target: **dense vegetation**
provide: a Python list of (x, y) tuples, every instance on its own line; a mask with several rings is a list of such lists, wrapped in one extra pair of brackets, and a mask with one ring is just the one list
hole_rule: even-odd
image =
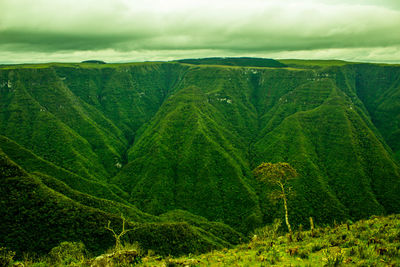
[[(273, 224), (255, 230), (251, 242), (238, 245), (230, 249), (225, 248), (198, 255), (188, 255), (177, 257), (156, 255), (150, 250), (145, 250), (135, 245), (129, 245), (111, 253), (106, 254), (96, 258), (89, 256), (83, 243), (69, 242), (64, 242), (55, 247), (44, 257), (38, 258), (27, 257), (20, 261), (28, 265), (47, 266), (59, 265), (64, 266), (104, 266), (105, 261), (110, 266), (240, 266), (398, 266), (400, 262), (400, 217), (398, 215), (385, 217), (374, 216), (366, 220), (362, 220), (354, 223), (350, 221), (343, 224), (315, 228), (311, 231), (299, 229), (295, 231), (292, 238), (287, 234), (282, 233), (279, 227), (281, 222), (277, 221)], [(0, 259), (8, 259), (13, 262), (13, 252), (4, 248), (0, 248)], [(174, 247), (182, 245), (178, 243)], [(14, 263), (19, 262), (14, 259)]]
[[(2, 151), (1, 217), (5, 219), (0, 232), (1, 246), (6, 246), (17, 252), (34, 251), (45, 253), (62, 241), (83, 241), (90, 251), (100, 251), (112, 245), (112, 236), (103, 229), (109, 219), (113, 225), (119, 225), (121, 212), (137, 230), (126, 236), (161, 254), (196, 252), (233, 245), (245, 239), (242, 235), (285, 215), (281, 203), (274, 203), (267, 197), (272, 189), (260, 184), (251, 171), (262, 162), (287, 162), (297, 170), (298, 177), (291, 185), (296, 193), (288, 198), (289, 217), (294, 230), (301, 224), (308, 228), (309, 216), (318, 224), (362, 219), (374, 214), (400, 213), (400, 171), (399, 167), (400, 139), (400, 67), (391, 65), (357, 64), (339, 61), (284, 61), (285, 65), (273, 60), (243, 58), (235, 59), (212, 58), (188, 61), (160, 63), (100, 64), (49, 64), (4, 66), (0, 67), (0, 147)], [(174, 250), (170, 246), (174, 240), (186, 240), (184, 247)], [(15, 169), (19, 171), (11, 176), (6, 173)]]
[(329, 227), (319, 227), (312, 231), (297, 230), (294, 234), (294, 240), (290, 241), (289, 236), (274, 230), (273, 225), (258, 229), (256, 234), (250, 243), (240, 245), (232, 249), (217, 250), (209, 253), (191, 257), (169, 258), (160, 259), (156, 257), (143, 256), (142, 261), (138, 266), (262, 266), (388, 266), (400, 266), (400, 216), (387, 217), (374, 217), (354, 223), (350, 222)]
[(53, 247), (64, 241), (82, 241), (89, 252), (96, 254), (103, 252), (114, 244), (115, 240), (105, 227), (109, 223), (117, 231), (121, 228), (122, 222), (119, 214), (125, 214), (128, 220), (127, 227), (134, 229), (124, 237), (123, 242), (139, 242), (143, 249), (150, 249), (159, 255), (178, 255), (199, 252), (203, 252), (218, 248), (229, 247), (244, 240), (243, 236), (225, 224), (210, 222), (204, 218), (184, 213), (180, 211), (172, 211), (160, 217), (151, 216), (138, 210), (133, 206), (129, 206), (84, 194), (73, 190), (58, 180), (39, 173), (31, 174), (27, 173), (12, 161), (0, 150), (0, 172), (1, 176), (0, 191), (0, 214), (2, 221), (0, 226), (1, 246), (5, 246), (17, 252), (17, 257), (21, 257), (24, 252), (34, 252), (39, 254), (45, 254)]

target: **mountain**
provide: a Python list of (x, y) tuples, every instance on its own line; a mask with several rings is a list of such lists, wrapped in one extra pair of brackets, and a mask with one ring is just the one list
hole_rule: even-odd
[(129, 242), (139, 242), (144, 250), (150, 249), (161, 255), (178, 255), (199, 252), (205, 252), (213, 249), (229, 247), (245, 239), (241, 234), (224, 224), (215, 222), (210, 222), (204, 218), (179, 211), (172, 211), (160, 217), (153, 216), (140, 211), (132, 205), (125, 205), (118, 202), (95, 197), (74, 190), (59, 180), (40, 173), (29, 174), (9, 158), (0, 149), (0, 172), (1, 176), (0, 191), (0, 214), (2, 221), (0, 228), (1, 245), (6, 246), (17, 252), (20, 258), (24, 252), (34, 252), (38, 254), (44, 254), (61, 242), (67, 240), (83, 241), (90, 253), (102, 253), (116, 242), (105, 228), (108, 223), (117, 231), (121, 228), (122, 222), (120, 214), (124, 214), (128, 221), (128, 228), (133, 230), (123, 239)]
[[(295, 194), (289, 198), (289, 214), (294, 225), (306, 225), (310, 216), (318, 224), (364, 218), (372, 214), (400, 213), (399, 133), (400, 129), (400, 65), (363, 64), (340, 61), (313, 61), (240, 58), (211, 58), (204, 59), (121, 64), (49, 64), (0, 66), (0, 147), (5, 158), (25, 173), (23, 177), (42, 189), (35, 204), (24, 198), (17, 204), (35, 211), (40, 200), (45, 203), (50, 199), (46, 190), (69, 199), (68, 205), (89, 207), (103, 216), (101, 222), (110, 216), (116, 221), (120, 212), (129, 216), (130, 222), (148, 227), (165, 227), (165, 223), (186, 227), (207, 241), (193, 247), (209, 248), (233, 244), (242, 238), (238, 232), (246, 233), (283, 215), (281, 204), (272, 202), (267, 195), (271, 188), (257, 182), (251, 171), (262, 162), (289, 162), (300, 175), (292, 184)], [(4, 228), (0, 233), (11, 247), (14, 243), (9, 236), (18, 236), (17, 229), (7, 233)], [(13, 191), (15, 195), (29, 195), (33, 189), (26, 186)], [(9, 182), (1, 184), (6, 193), (17, 185)], [(71, 240), (78, 238), (74, 227), (65, 238)], [(162, 243), (150, 244), (142, 237), (143, 246), (163, 247)], [(63, 210), (64, 201), (45, 212)], [(5, 203), (10, 203), (12, 195), (4, 193)], [(21, 225), (20, 221), (9, 222), (12, 226)], [(13, 213), (3, 213), (8, 218)], [(94, 237), (87, 242), (96, 242)]]

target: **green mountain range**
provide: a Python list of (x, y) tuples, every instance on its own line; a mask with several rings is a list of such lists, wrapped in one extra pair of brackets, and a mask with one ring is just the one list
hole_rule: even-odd
[(69, 63), (0, 66), (0, 216), (3, 220), (0, 227), (0, 245), (10, 247), (18, 252), (31, 251), (46, 252), (61, 241), (83, 241), (91, 251), (101, 251), (113, 245), (112, 235), (103, 228), (109, 220), (118, 228), (121, 224), (120, 213), (124, 215), (134, 229), (127, 239), (140, 242), (141, 246), (167, 255), (206, 251), (215, 248), (228, 247), (244, 240), (247, 233), (283, 215), (282, 204), (268, 199), (269, 188), (257, 181), (251, 171), (262, 162), (289, 162), (300, 175), (292, 184), (294, 193), (289, 199), (289, 214), (294, 225), (306, 225), (310, 216), (318, 224), (364, 218), (373, 214), (400, 213), (400, 66), (329, 61), (282, 60), (243, 58), (211, 58), (173, 61), (119, 64)]

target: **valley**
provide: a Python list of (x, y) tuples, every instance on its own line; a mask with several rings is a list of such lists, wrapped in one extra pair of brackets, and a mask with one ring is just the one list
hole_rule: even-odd
[(308, 229), (310, 216), (319, 225), (358, 220), (375, 215), (400, 213), (400, 66), (337, 61), (265, 60), (248, 58), (230, 59), (214, 59), (116, 64), (67, 63), (0, 65), (0, 171), (2, 182), (0, 186), (0, 217), (5, 218), (0, 227), (0, 241), (20, 255), (24, 252), (46, 253), (63, 241), (82, 241), (91, 252), (100, 254), (113, 245), (112, 236), (104, 228), (109, 220), (119, 228), (122, 213), (134, 230), (125, 237), (128, 242), (138, 241), (143, 249), (150, 249), (161, 255), (178, 255), (232, 247), (246, 241), (254, 230), (284, 216), (281, 203), (275, 203), (267, 197), (272, 188), (266, 188), (255, 179), (251, 171), (263, 162), (289, 162), (300, 175), (291, 185), (296, 193), (289, 198), (289, 215), (296, 229), (301, 225)]

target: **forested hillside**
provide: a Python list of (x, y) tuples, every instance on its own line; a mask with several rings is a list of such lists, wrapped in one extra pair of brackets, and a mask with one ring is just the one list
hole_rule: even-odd
[[(242, 58), (238, 60), (213, 58), (175, 62), (115, 64), (48, 64), (0, 66), (0, 124), (1, 176), (0, 217), (5, 218), (0, 234), (5, 245), (19, 251), (46, 251), (62, 240), (76, 241), (81, 239), (93, 250), (99, 251), (112, 244), (112, 236), (103, 231), (108, 219), (118, 225), (120, 212), (140, 231), (134, 234), (144, 246), (153, 249), (166, 247), (161, 240), (187, 240), (187, 246), (180, 250), (186, 253), (229, 246), (245, 239), (242, 235), (283, 215), (281, 203), (272, 202), (267, 196), (272, 189), (257, 182), (251, 171), (262, 162), (289, 162), (300, 175), (292, 184), (294, 193), (289, 200), (289, 213), (295, 227), (300, 224), (307, 227), (310, 216), (319, 224), (364, 218), (368, 216), (400, 212), (400, 66), (352, 63), (337, 61), (281, 61)], [(28, 246), (25, 239), (20, 239), (22, 228), (26, 239), (41, 241)], [(153, 245), (151, 231), (161, 241)], [(159, 249), (160, 253), (180, 254), (179, 252)], [(44, 238), (41, 234), (52, 228)], [(36, 224), (40, 224), (40, 230), (35, 230)]]

